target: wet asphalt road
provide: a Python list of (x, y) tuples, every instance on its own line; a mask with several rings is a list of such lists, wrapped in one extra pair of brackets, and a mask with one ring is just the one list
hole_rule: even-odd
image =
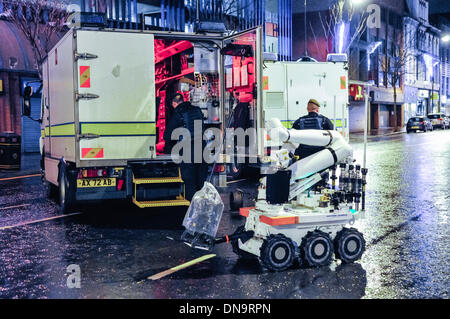
[[(205, 254), (203, 251), (194, 251), (182, 243), (169, 240), (167, 236), (177, 238), (181, 235), (184, 210), (179, 208), (151, 209), (142, 210), (123, 202), (99, 203), (80, 208), (81, 215), (5, 229), (1, 228), (57, 215), (56, 203), (44, 197), (39, 177), (0, 181), (0, 297), (5, 298), (448, 298), (450, 256), (449, 252), (450, 174), (450, 130), (372, 139), (368, 147), (368, 186), (366, 218), (353, 225), (365, 234), (367, 249), (361, 261), (351, 265), (342, 265), (337, 260), (329, 267), (313, 269), (292, 269), (278, 273), (270, 272), (260, 266), (258, 262), (237, 260), (229, 245), (219, 245), (214, 248), (217, 257), (156, 281), (145, 279), (149, 276)], [(66, 268), (72, 264), (79, 265), (81, 272), (81, 288), (68, 288)], [(218, 234), (232, 233), (238, 225), (245, 223), (243, 219), (232, 218), (226, 209)], [(247, 192), (246, 204), (251, 205), (255, 182), (248, 180), (228, 185), (232, 189), (239, 187)], [(362, 160), (362, 145), (359, 140), (353, 140), (356, 158)], [(0, 178), (6, 177), (8, 173), (2, 172)], [(223, 196), (228, 209), (226, 192)]]

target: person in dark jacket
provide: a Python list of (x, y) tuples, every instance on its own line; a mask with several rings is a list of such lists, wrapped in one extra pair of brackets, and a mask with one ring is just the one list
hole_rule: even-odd
[[(301, 117), (296, 121), (294, 123), (292, 128), (298, 130), (307, 130), (311, 129), (320, 130), (334, 130), (333, 124), (328, 118), (324, 116), (319, 114), (320, 109), (320, 105), (318, 101), (314, 99), (310, 99), (307, 107), (308, 115)], [(300, 158), (298, 159), (303, 159), (313, 154), (325, 149), (325, 147), (312, 146), (300, 144), (294, 153)]]
[[(204, 127), (203, 114), (200, 108), (191, 104), (190, 102), (184, 102), (183, 96), (178, 92), (172, 99), (172, 106), (174, 110), (164, 133), (165, 147), (165, 153), (171, 153), (173, 147), (178, 141), (171, 139), (173, 131), (178, 128), (184, 128), (189, 131), (191, 139), (191, 155), (189, 159), (181, 162), (180, 166), (182, 178), (185, 184), (186, 199), (190, 201), (195, 193), (202, 188), (207, 176), (207, 166), (203, 159), (203, 149), (205, 145), (203, 138)], [(194, 144), (196, 140), (202, 146), (201, 150), (202, 154), (195, 156), (195, 149)], [(201, 121), (201, 132), (196, 132), (194, 131), (196, 121)], [(195, 133), (201, 133), (200, 136), (195, 136)]]
[(249, 107), (249, 103), (239, 102), (236, 106), (234, 110), (233, 122), (232, 127), (236, 129), (237, 128), (241, 128), (245, 130), (251, 127)]

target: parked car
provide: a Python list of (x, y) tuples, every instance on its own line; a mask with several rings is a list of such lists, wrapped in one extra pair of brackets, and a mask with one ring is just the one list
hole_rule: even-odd
[(445, 116), (443, 113), (431, 113), (433, 114), (428, 114), (427, 117), (431, 122), (433, 126), (433, 128), (439, 128), (444, 129), (449, 126), (447, 125), (446, 125), (444, 120)]
[(409, 119), (406, 126), (407, 133), (414, 132), (419, 131), (417, 130), (423, 131), (425, 132), (429, 130), (431, 131), (433, 130), (433, 126), (430, 120), (427, 118), (423, 116), (414, 116)]

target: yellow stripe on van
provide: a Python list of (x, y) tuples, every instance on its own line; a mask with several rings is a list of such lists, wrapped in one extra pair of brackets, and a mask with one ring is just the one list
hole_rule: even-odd
[(64, 124), (60, 125), (56, 124), (57, 125), (52, 125), (51, 128), (47, 126), (43, 129), (41, 129), (41, 136), (44, 137), (49, 137), (70, 136), (74, 136), (75, 134), (75, 127), (74, 123), (67, 123), (69, 124)]
[(282, 124), (285, 128), (290, 129), (292, 128), (293, 124), (294, 121), (282, 121)]
[(156, 131), (155, 123), (150, 123), (146, 122), (138, 123), (81, 123), (81, 134), (93, 134), (103, 136), (122, 136), (145, 135), (155, 135)]
[(75, 134), (75, 127), (74, 123), (70, 123), (72, 124), (67, 124), (51, 126), (50, 133), (51, 137), (58, 136), (74, 136)]
[(341, 119), (337, 119), (336, 121), (336, 125), (335, 126), (334, 121), (332, 118), (331, 121), (336, 128), (342, 128), (343, 126), (343, 121)]

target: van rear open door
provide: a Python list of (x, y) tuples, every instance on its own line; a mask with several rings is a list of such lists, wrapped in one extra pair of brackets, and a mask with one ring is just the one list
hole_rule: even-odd
[[(235, 151), (239, 158), (244, 156), (253, 160), (262, 159), (264, 151), (264, 121), (262, 99), (262, 90), (263, 86), (262, 79), (262, 31), (261, 26), (253, 29), (224, 38), (223, 42), (222, 57), (222, 74), (223, 78), (222, 82), (224, 94), (222, 102), (224, 106), (224, 112), (223, 116), (225, 125), (233, 114), (233, 119), (230, 125), (236, 129), (241, 126), (250, 127), (256, 129), (256, 133), (253, 139), (251, 137), (249, 142), (250, 146), (244, 147), (238, 147)], [(254, 152), (248, 152), (253, 148)]]
[(77, 138), (77, 165), (81, 166), (106, 165), (123, 165), (130, 160), (150, 159), (155, 157), (155, 120), (154, 57), (154, 36), (150, 34), (123, 32), (88, 31), (78, 30), (75, 35), (75, 86), (76, 90), (75, 99), (75, 119)]

